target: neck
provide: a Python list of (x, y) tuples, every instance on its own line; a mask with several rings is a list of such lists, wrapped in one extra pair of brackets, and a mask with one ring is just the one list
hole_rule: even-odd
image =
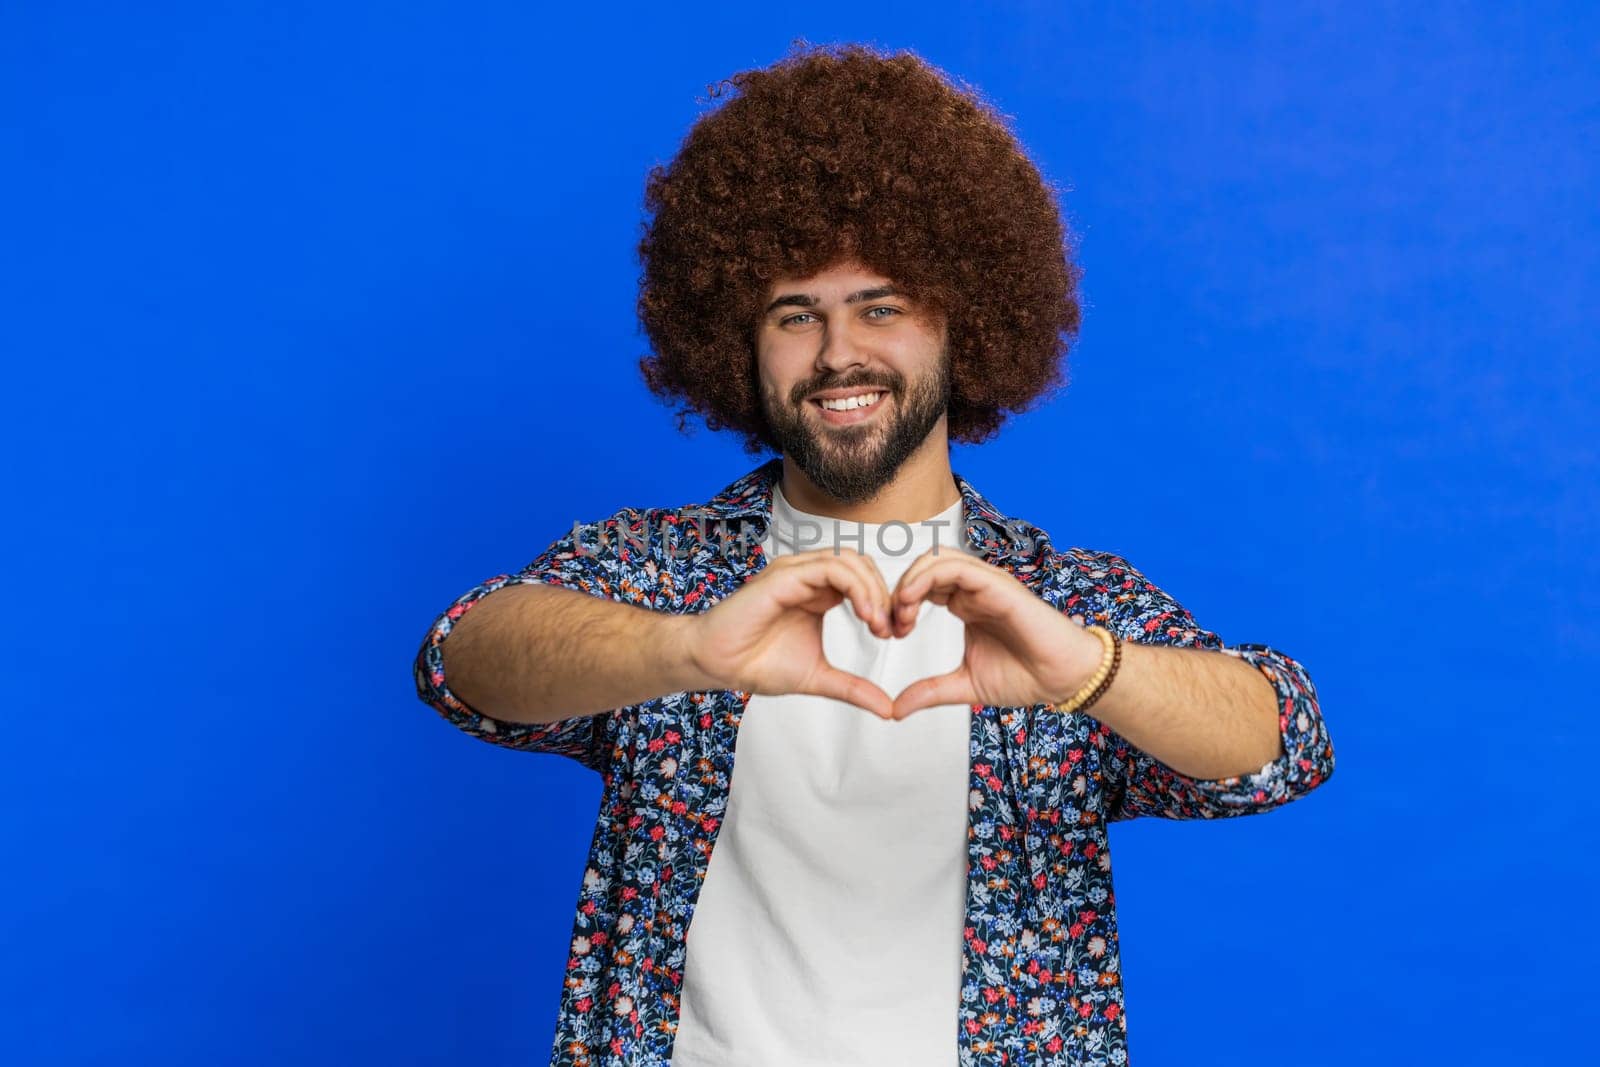
[(781, 490), (788, 500), (799, 511), (849, 522), (876, 524), (892, 521), (915, 523), (942, 513), (961, 499), (950, 464), (948, 444), (941, 434), (933, 433), (902, 465), (892, 480), (870, 499), (854, 504), (845, 504), (818, 488), (787, 455), (782, 460)]

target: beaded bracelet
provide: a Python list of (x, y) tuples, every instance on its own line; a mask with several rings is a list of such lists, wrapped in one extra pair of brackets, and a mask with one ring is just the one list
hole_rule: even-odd
[(1104, 647), (1104, 655), (1098, 669), (1068, 701), (1050, 705), (1056, 712), (1066, 713), (1083, 710), (1096, 702), (1110, 685), (1120, 664), (1121, 652), (1121, 639), (1114, 633), (1103, 627), (1085, 625), (1085, 629), (1095, 634), (1101, 641)]

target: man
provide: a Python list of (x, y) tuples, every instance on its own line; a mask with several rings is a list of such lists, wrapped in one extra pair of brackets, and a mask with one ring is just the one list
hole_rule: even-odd
[[(518, 573), (497, 575), (463, 594), (432, 625), (415, 662), (419, 695), (461, 729), (499, 745), (568, 755), (603, 774), (603, 798), (579, 901), (552, 1062), (572, 1065), (1125, 1064), (1128, 1054), (1106, 827), (1121, 818), (1220, 818), (1271, 810), (1314, 789), (1333, 772), (1333, 752), (1310, 678), (1298, 662), (1265, 644), (1224, 644), (1120, 556), (1054, 545), (1043, 529), (1007, 515), (950, 467), (950, 443), (980, 441), (1054, 385), (1079, 311), (1054, 198), (997, 116), (915, 57), (846, 47), (805, 51), (733, 79), (741, 95), (699, 121), (673, 164), (651, 173), (640, 310), (655, 353), (640, 366), (652, 390), (778, 454), (695, 507), (623, 509), (603, 521), (579, 523)], [(1110, 455), (1084, 472), (1083, 500), (1120, 492)], [(1059, 492), (1053, 465), (1038, 471), (1046, 491)]]

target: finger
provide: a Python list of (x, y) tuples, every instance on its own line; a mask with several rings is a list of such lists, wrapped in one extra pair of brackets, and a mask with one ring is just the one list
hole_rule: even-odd
[(843, 567), (859, 579), (860, 586), (852, 586), (852, 592), (859, 592), (859, 596), (852, 596), (852, 605), (856, 614), (877, 637), (886, 638), (891, 636), (889, 605), (889, 589), (877, 564), (853, 549), (842, 549), (836, 553), (832, 548), (816, 550), (809, 562), (835, 567)]
[(866, 679), (835, 668), (831, 664), (823, 663), (808, 684), (798, 691), (834, 699), (868, 711), (886, 720), (893, 718), (894, 702), (884, 690)]
[(908, 580), (919, 574), (928, 566), (937, 560), (951, 557), (948, 553), (936, 556), (931, 548), (917, 556), (906, 570), (902, 572), (897, 582), (895, 592), (902, 588)]
[(868, 577), (859, 568), (832, 554), (830, 550), (794, 565), (791, 569), (806, 587), (818, 590), (834, 590), (850, 600), (857, 615), (871, 625), (879, 612)]
[(858, 558), (869, 573), (869, 584), (872, 588), (879, 624), (875, 629), (876, 635), (885, 639), (893, 636), (891, 612), (891, 592), (881, 566), (876, 560), (859, 554)]
[(943, 557), (938, 556), (930, 549), (917, 557), (899, 578), (890, 596), (889, 612), (895, 636), (902, 637), (910, 633), (920, 612), (920, 599), (913, 599), (902, 595), (908, 582), (914, 580), (935, 561)]
[(886, 638), (892, 636), (889, 611), (890, 591), (880, 566), (876, 561), (862, 553), (853, 549), (842, 552), (840, 557), (856, 568), (863, 575), (871, 595), (873, 615), (864, 619), (877, 637)]
[[(974, 605), (982, 605), (984, 596), (994, 594), (998, 588), (996, 584), (997, 573), (988, 565), (977, 561), (961, 560), (952, 557), (929, 564), (917, 575), (901, 582), (895, 593), (896, 613), (914, 618), (916, 607), (924, 600), (943, 605), (950, 605), (954, 597), (961, 593), (971, 594)], [(975, 614), (970, 608), (961, 614), (969, 622)]]
[(771, 576), (770, 603), (781, 610), (799, 609), (820, 613), (843, 601), (849, 594), (848, 584), (843, 587), (808, 563), (785, 563), (780, 573), (776, 560), (768, 572)]
[(876, 564), (859, 553), (843, 552), (837, 559), (838, 564), (848, 567), (858, 578), (860, 594), (859, 600), (852, 600), (852, 606), (856, 615), (876, 637), (885, 638), (889, 637), (888, 596), (887, 587)]
[(900, 576), (892, 595), (897, 606), (915, 602), (920, 597), (910, 595), (911, 587), (924, 580), (930, 571), (941, 573), (952, 568), (972, 569), (990, 567), (986, 563), (968, 556), (947, 554), (935, 556), (930, 552), (922, 555)]
[[(888, 601), (889, 591), (880, 568), (875, 562), (857, 550), (841, 548), (837, 556), (833, 556), (858, 574), (866, 586), (870, 600), (870, 609), (866, 614), (857, 609), (857, 615), (879, 637), (889, 637)], [(832, 549), (828, 553), (832, 556)]]
[(973, 689), (968, 671), (963, 667), (942, 675), (921, 679), (906, 687), (893, 701), (892, 718), (899, 720), (922, 708), (951, 704), (971, 705), (979, 701)]

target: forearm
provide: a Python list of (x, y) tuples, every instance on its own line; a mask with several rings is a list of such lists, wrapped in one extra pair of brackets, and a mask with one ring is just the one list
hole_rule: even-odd
[(660, 613), (565, 588), (540, 584), (516, 584), (494, 591), (460, 618), (442, 645), (446, 675), (455, 694), (478, 712), (507, 722), (544, 723), (579, 715), (596, 714), (693, 687), (697, 677), (691, 673), (684, 642), (691, 617)]
[(1113, 682), (1088, 711), (1133, 744), (1175, 770), (1196, 779), (1218, 779), (1256, 771), (1284, 755), (1276, 689), (1256, 667), (1229, 654), (1206, 649), (1161, 646), (1122, 641), (1122, 660)]

